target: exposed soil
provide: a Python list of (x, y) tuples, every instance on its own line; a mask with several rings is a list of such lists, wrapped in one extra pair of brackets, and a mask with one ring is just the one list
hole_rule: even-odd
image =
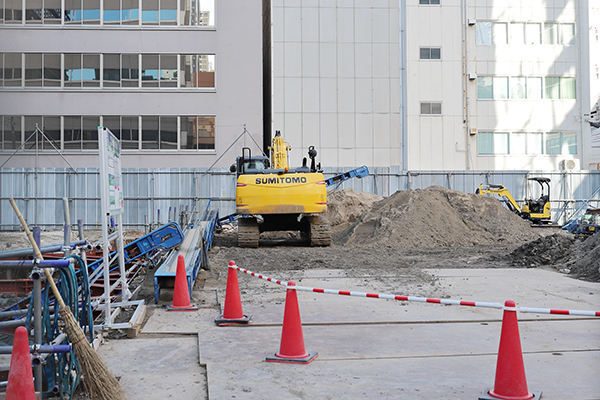
[(304, 247), (299, 237), (292, 232), (262, 234), (259, 249), (242, 249), (237, 247), (235, 227), (228, 227), (223, 234), (216, 235), (210, 261), (225, 266), (230, 259), (248, 269), (259, 268), (261, 272), (329, 268), (352, 270), (371, 270), (380, 272), (401, 271), (425, 282), (436, 279), (420, 272), (423, 268), (478, 268), (535, 267), (553, 269), (580, 279), (600, 281), (600, 234), (587, 238), (577, 237), (559, 228), (532, 228), (530, 224), (510, 211), (495, 198), (455, 191), (435, 186), (423, 190), (399, 191), (386, 199), (366, 193), (362, 193), (349, 189), (329, 194), (327, 216), (332, 223), (333, 245), (326, 248)]
[(514, 266), (542, 267), (547, 266), (555, 269), (579, 279), (596, 282), (600, 282), (600, 235), (596, 234), (590, 236), (574, 235), (564, 232), (560, 232), (533, 241), (518, 248), (509, 255)]

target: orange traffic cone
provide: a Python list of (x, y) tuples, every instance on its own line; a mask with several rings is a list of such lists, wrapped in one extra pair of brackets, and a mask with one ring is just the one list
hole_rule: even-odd
[(248, 324), (251, 317), (243, 314), (240, 293), (237, 275), (237, 270), (230, 267), (235, 265), (234, 261), (229, 262), (226, 292), (223, 312), (215, 321), (217, 325), (222, 326), (238, 324)]
[(541, 391), (529, 392), (527, 385), (520, 340), (515, 302), (508, 299), (505, 303), (501, 332), (496, 371), (495, 384), (493, 389), (485, 392), (478, 400), (490, 400), (497, 399), (520, 400), (539, 399), (541, 396)]
[[(319, 355), (315, 352), (306, 353), (304, 342), (296, 289), (287, 289), (281, 341), (280, 351), (265, 359), (268, 362), (294, 363), (301, 364), (307, 364), (313, 361)], [(289, 281), (287, 286), (295, 286), (295, 281)]]
[(16, 328), (10, 365), (7, 388), (5, 398), (7, 400), (35, 400), (35, 392), (33, 380), (32, 367), (27, 330), (25, 327), (21, 326)]
[(198, 310), (197, 306), (190, 303), (190, 299), (187, 276), (184, 259), (183, 255), (178, 255), (178, 259), (174, 289), (173, 304), (167, 306), (167, 311), (191, 311)]

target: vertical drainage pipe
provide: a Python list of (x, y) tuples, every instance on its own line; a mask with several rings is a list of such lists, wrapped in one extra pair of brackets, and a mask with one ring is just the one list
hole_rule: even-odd
[(407, 89), (406, 82), (407, 78), (406, 67), (406, 57), (407, 53), (406, 46), (406, 0), (401, 0), (399, 13), (400, 19), (400, 38), (399, 42), (400, 50), (400, 74), (401, 108), (400, 112), (401, 136), (401, 155), (402, 171), (408, 171), (408, 166), (407, 159), (408, 155), (407, 148), (407, 130), (406, 126), (407, 120)]

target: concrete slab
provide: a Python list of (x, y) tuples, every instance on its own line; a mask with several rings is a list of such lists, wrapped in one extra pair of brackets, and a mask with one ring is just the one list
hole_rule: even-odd
[(205, 367), (200, 367), (198, 353), (198, 335), (170, 337), (150, 337), (146, 335), (141, 335), (134, 339), (108, 341), (101, 346), (98, 352), (115, 377), (120, 378), (120, 383), (129, 399), (162, 399), (173, 398), (179, 400), (198, 400), (207, 399), (207, 388)]
[[(265, 356), (279, 349), (284, 302), (284, 289), (254, 278), (254, 283), (240, 276), (244, 312), (253, 314), (253, 326), (220, 328), (207, 325), (200, 338), (201, 359), (208, 365), (210, 399), (321, 398), (467, 399), (477, 397), (484, 389), (493, 387), (503, 310), (402, 302), (298, 292), (306, 351), (318, 351), (320, 357), (308, 366), (264, 363)], [(597, 373), (600, 369), (600, 319), (528, 314), (519, 314), (520, 335), (530, 390), (544, 390), (543, 399), (595, 399), (600, 389)], [(453, 270), (426, 270), (438, 278), (440, 297), (501, 303), (510, 298), (528, 307), (584, 309), (597, 309), (600, 302), (600, 284), (577, 281), (553, 272), (538, 270)], [(345, 275), (343, 271), (302, 271), (295, 279), (300, 285), (372, 292), (389, 288), (390, 281)], [(391, 294), (415, 295), (419, 293), (384, 291)]]
[[(170, 313), (158, 306), (152, 306), (150, 317), (137, 339), (110, 341), (100, 348), (100, 353), (128, 391), (131, 399), (206, 398), (199, 386), (206, 385), (209, 399), (286, 399), (333, 398), (422, 399), (475, 399), (486, 389), (493, 388), (503, 310), (403, 302), (299, 292), (298, 296), (306, 351), (318, 351), (319, 357), (309, 365), (267, 363), (264, 358), (279, 350), (285, 299), (285, 288), (240, 273), (239, 282), (244, 313), (253, 315), (252, 325), (219, 327), (214, 323), (225, 298), (225, 287), (203, 287), (204, 308), (190, 313)], [(423, 273), (431, 275), (431, 285), (417, 285), (399, 275), (376, 276), (372, 274), (323, 269), (304, 271), (289, 271), (287, 279), (294, 279), (299, 284), (324, 288), (493, 302), (513, 299), (520, 305), (530, 307), (598, 310), (600, 306), (600, 284), (578, 281), (554, 272), (535, 269), (474, 269), (428, 270)], [(600, 319), (519, 313), (519, 329), (529, 390), (543, 390), (543, 399), (598, 399), (600, 391), (600, 328)]]

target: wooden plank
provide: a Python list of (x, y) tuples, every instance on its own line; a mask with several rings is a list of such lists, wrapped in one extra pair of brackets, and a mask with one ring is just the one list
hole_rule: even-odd
[(135, 321), (131, 321), (132, 327), (127, 329), (126, 331), (127, 335), (127, 338), (135, 338), (139, 333), (142, 327), (143, 322), (145, 318), (146, 312), (146, 304), (142, 304), (138, 306), (140, 309), (138, 313), (137, 317)]

